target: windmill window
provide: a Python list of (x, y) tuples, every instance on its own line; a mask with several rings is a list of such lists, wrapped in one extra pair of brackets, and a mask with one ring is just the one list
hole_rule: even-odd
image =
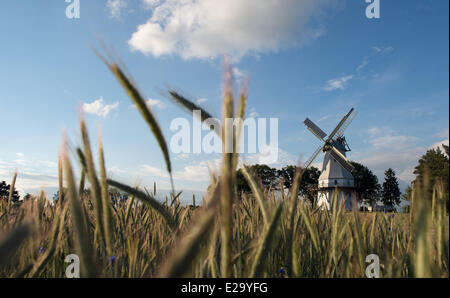
[(338, 183), (337, 180), (334, 180), (335, 185), (339, 184)]

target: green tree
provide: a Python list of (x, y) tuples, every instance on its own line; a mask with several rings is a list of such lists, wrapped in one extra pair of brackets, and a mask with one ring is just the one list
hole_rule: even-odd
[(381, 188), (378, 182), (378, 179), (369, 168), (359, 163), (355, 162), (350, 162), (353, 166), (352, 174), (354, 178), (355, 186), (355, 190), (357, 194), (359, 201), (366, 203), (370, 205), (374, 205), (379, 199)]
[(400, 203), (400, 197), (401, 193), (399, 187), (398, 181), (396, 177), (395, 171), (393, 169), (389, 168), (389, 169), (385, 171), (385, 181), (383, 182), (381, 196), (382, 201), (386, 206), (390, 206), (399, 205)]
[[(315, 204), (315, 199), (317, 196), (318, 184), (318, 180), (321, 173), (319, 169), (315, 167), (309, 167), (305, 169), (302, 175), (302, 179), (300, 180), (299, 191), (300, 195), (301, 195), (308, 199), (311, 203)], [(292, 185), (297, 167), (290, 165), (285, 167), (278, 171), (278, 177), (283, 180), (284, 187), (289, 189)]]
[(408, 186), (405, 191), (406, 192), (402, 194), (401, 197), (404, 200), (410, 202), (412, 197), (412, 187), (410, 186)]
[[(261, 165), (257, 164), (249, 167), (249, 172), (254, 175), (258, 177), (263, 187), (267, 188), (278, 189), (278, 179), (277, 170), (266, 165)], [(238, 169), (236, 176), (236, 180), (237, 188), (238, 192), (250, 192), (251, 190), (247, 182), (247, 181), (242, 173), (241, 169)]]
[[(414, 173), (416, 176), (414, 183), (423, 187), (428, 186), (428, 193), (432, 193), (432, 188), (438, 181), (444, 184), (445, 192), (449, 193), (448, 192), (449, 168), (449, 158), (447, 153), (447, 157), (439, 148), (428, 150), (425, 155), (424, 155), (419, 159), (418, 164), (415, 168)], [(448, 145), (444, 149), (448, 153)]]
[(448, 158), (450, 154), (449, 151), (449, 146), (444, 144), (442, 144), (442, 145), (444, 149), (445, 154), (446, 152), (446, 154)]
[[(0, 199), (8, 199), (10, 191), (10, 185), (9, 185), (5, 183), (7, 182), (3, 181), (1, 182), (0, 183)], [(14, 190), (11, 196), (11, 199), (12, 203), (18, 203), (20, 198), (19, 194), (18, 194), (17, 190)]]

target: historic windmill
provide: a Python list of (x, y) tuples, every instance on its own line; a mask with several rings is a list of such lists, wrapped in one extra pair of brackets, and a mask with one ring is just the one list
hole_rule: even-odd
[(352, 109), (343, 118), (329, 136), (325, 138), (328, 135), (324, 132), (308, 118), (305, 119), (304, 123), (311, 132), (319, 139), (324, 143), (322, 144), (306, 162), (305, 168), (308, 168), (322, 151), (325, 153), (321, 174), (319, 178), (317, 205), (323, 209), (329, 210), (333, 196), (336, 190), (339, 200), (344, 199), (345, 208), (348, 210), (352, 209), (353, 204), (356, 200), (354, 189), (354, 179), (351, 173), (353, 167), (346, 158), (346, 154), (350, 149), (343, 135), (345, 130), (357, 114), (356, 110)]

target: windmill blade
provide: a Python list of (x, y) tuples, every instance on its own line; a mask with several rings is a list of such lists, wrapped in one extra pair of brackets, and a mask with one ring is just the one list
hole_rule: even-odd
[(353, 167), (345, 156), (337, 149), (333, 146), (331, 146), (332, 151), (331, 149), (330, 153), (337, 162), (348, 171), (351, 172), (353, 169)]
[(336, 134), (343, 126), (352, 113), (354, 112), (354, 108), (352, 108), (343, 118), (332, 132), (329, 136), (327, 141), (329, 141), (333, 139), (333, 138)]
[(318, 147), (311, 157), (307, 160), (304, 166), (305, 169), (307, 169), (314, 161), (320, 153), (323, 150), (324, 146), (319, 146), (321, 147)]
[(303, 122), (312, 133), (321, 140), (323, 141), (327, 134), (322, 130), (313, 122), (308, 118), (306, 118), (304, 122)]
[(346, 129), (351, 123), (358, 113), (356, 110), (352, 110), (354, 111), (350, 113), (349, 116), (341, 127), (336, 134), (337, 136), (342, 137)]

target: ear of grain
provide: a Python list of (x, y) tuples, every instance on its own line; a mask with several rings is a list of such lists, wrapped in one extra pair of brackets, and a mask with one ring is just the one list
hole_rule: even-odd
[(96, 215), (96, 235), (98, 240), (104, 241), (104, 234), (105, 236), (103, 221), (103, 211), (101, 191), (95, 168), (94, 161), (89, 138), (85, 121), (82, 118), (80, 121), (80, 127), (83, 144), (83, 152), (85, 160), (87, 176), (90, 184), (91, 196), (93, 196)]
[(83, 276), (88, 277), (94, 277), (95, 275), (94, 262), (91, 244), (90, 243), (90, 236), (85, 224), (81, 204), (78, 198), (71, 164), (65, 148), (65, 140), (64, 142), (63, 152), (62, 150), (64, 174), (67, 186), (67, 193), (70, 203), (72, 218), (76, 237), (76, 241), (81, 261), (81, 267)]
[(360, 274), (363, 274), (365, 271), (365, 260), (366, 254), (365, 256), (366, 250), (364, 244), (360, 221), (359, 212), (355, 209), (351, 212), (353, 213), (354, 223), (355, 237), (357, 249), (358, 256), (358, 261), (360, 270)]
[(221, 128), (220, 122), (216, 121), (214, 117), (211, 114), (201, 107), (185, 97), (174, 90), (169, 90), (168, 92), (170, 96), (169, 98), (173, 100), (178, 104), (184, 109), (189, 112), (192, 113), (195, 111), (200, 111), (200, 121), (203, 122), (208, 119), (209, 119), (215, 123), (213, 127), (214, 127), (214, 132), (218, 135), (220, 136), (220, 126)]
[(311, 220), (311, 217), (306, 206), (304, 206), (304, 202), (301, 202), (299, 205), (301, 216), (310, 234), (312, 242), (314, 246), (314, 248), (318, 253), (320, 250), (319, 237), (318, 232), (316, 228), (313, 224)]
[(61, 227), (63, 226), (65, 219), (67, 210), (69, 205), (64, 203), (65, 204), (61, 204), (53, 220), (53, 226), (50, 239), (49, 246), (44, 255), (40, 258), (37, 261), (33, 266), (29, 274), (30, 277), (34, 278), (38, 277), (45, 268), (49, 261), (54, 257), (57, 247), (60, 242)]
[(12, 197), (14, 193), (15, 189), (15, 185), (17, 176), (17, 172), (16, 171), (13, 175), (12, 181), (10, 185), (8, 200), (8, 205), (7, 214), (11, 213), (10, 212), (11, 207), (12, 203)]
[(248, 91), (248, 87), (249, 79), (244, 80), (239, 98), (239, 99), (235, 121), (237, 121), (236, 131), (234, 135), (234, 148), (233, 165), (233, 169), (236, 169), (239, 161), (239, 157), (238, 153), (240, 149), (241, 144), (240, 144), (245, 115), (246, 106), (247, 106)]
[(165, 207), (153, 198), (149, 196), (143, 192), (131, 187), (113, 180), (107, 178), (107, 183), (111, 186), (115, 187), (129, 194), (138, 199), (152, 208), (160, 214), (164, 219), (171, 229), (176, 229), (176, 221)]
[(252, 265), (250, 276), (252, 278), (259, 277), (263, 277), (264, 261), (269, 251), (280, 217), (283, 205), (281, 203), (277, 208), (274, 214), (270, 223), (265, 227), (258, 246), (255, 253), (255, 258)]
[(294, 268), (297, 263), (294, 257), (294, 236), (295, 228), (294, 224), (297, 211), (298, 197), (299, 185), (302, 178), (303, 172), (301, 167), (297, 167), (292, 188), (291, 195), (289, 202), (288, 219), (288, 227), (286, 239), (287, 244), (286, 263), (287, 275), (293, 277), (294, 273)]
[(422, 200), (418, 202), (416, 222), (415, 223), (415, 263), (415, 277), (420, 278), (427, 278), (432, 277), (432, 273), (430, 261), (430, 254), (428, 238), (429, 228), (429, 211), (425, 202)]
[(248, 167), (244, 165), (241, 169), (243, 174), (245, 178), (248, 182), (251, 189), (259, 205), (263, 218), (265, 224), (268, 224), (267, 206), (266, 206), (263, 192), (258, 184), (255, 180), (253, 176), (249, 173)]
[[(233, 134), (233, 128), (226, 124), (227, 119), (233, 119), (233, 97), (230, 89), (225, 92), (223, 103), (223, 121), (222, 146), (223, 150), (222, 157), (221, 185), (220, 208), (221, 245), (221, 277), (226, 278), (231, 277), (232, 273), (231, 267), (232, 231), (232, 208), (234, 191), (233, 178), (234, 173), (233, 168), (233, 153), (227, 153), (226, 150), (229, 144), (227, 144), (230, 140), (229, 136)], [(225, 84), (230, 86), (225, 88), (231, 88), (231, 81), (227, 80)], [(227, 71), (225, 75), (231, 76), (231, 71)]]
[(58, 200), (59, 204), (62, 205), (63, 201), (63, 196), (64, 192), (63, 185), (63, 176), (62, 161), (62, 157), (63, 156), (59, 155), (58, 160), (58, 187), (59, 185)]
[(111, 71), (115, 76), (139, 111), (144, 119), (148, 125), (154, 136), (157, 141), (162, 152), (166, 163), (167, 170), (171, 177), (172, 188), (173, 190), (172, 172), (172, 168), (167, 144), (160, 127), (153, 114), (147, 105), (145, 101), (133, 83), (122, 71), (117, 64), (108, 64), (108, 66)]
[(173, 246), (172, 250), (169, 254), (167, 261), (163, 264), (158, 276), (163, 278), (174, 277), (183, 277), (189, 268), (191, 263), (199, 253), (201, 251), (200, 246), (206, 239), (214, 228), (214, 221), (217, 210), (217, 202), (219, 198), (219, 188), (217, 188), (208, 206), (204, 206), (194, 223), (192, 223), (191, 227)]
[(101, 130), (99, 130), (99, 152), (101, 191), (102, 202), (103, 218), (102, 217), (105, 234), (106, 248), (109, 256), (113, 256), (113, 246), (114, 230), (114, 226), (113, 219), (111, 213), (111, 203), (108, 190), (108, 186), (107, 182), (104, 156), (102, 139), (101, 136)]

